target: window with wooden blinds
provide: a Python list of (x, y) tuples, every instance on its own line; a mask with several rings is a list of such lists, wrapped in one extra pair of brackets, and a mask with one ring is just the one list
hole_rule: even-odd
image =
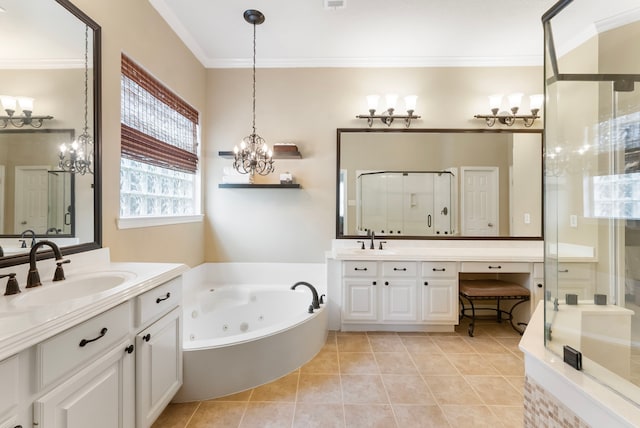
[(199, 116), (196, 110), (125, 55), (121, 55), (121, 157), (169, 169), (193, 174), (197, 171), (198, 157), (197, 153), (198, 129)]

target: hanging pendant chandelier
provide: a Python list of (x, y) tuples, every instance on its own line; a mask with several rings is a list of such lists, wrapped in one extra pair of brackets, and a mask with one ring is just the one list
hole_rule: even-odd
[(85, 26), (85, 42), (84, 65), (84, 123), (83, 132), (78, 136), (76, 140), (69, 144), (65, 143), (60, 146), (59, 159), (59, 167), (64, 171), (85, 175), (86, 173), (93, 174), (93, 140), (91, 135), (88, 131), (88, 26)]
[(252, 133), (248, 136), (244, 137), (239, 146), (234, 146), (234, 161), (233, 166), (239, 173), (254, 176), (256, 173), (260, 175), (266, 175), (274, 171), (273, 153), (269, 148), (264, 139), (257, 134), (255, 122), (256, 114), (256, 25), (262, 24), (266, 18), (260, 11), (251, 9), (244, 12), (244, 17), (245, 21), (253, 25), (253, 91), (252, 98), (253, 102), (252, 107), (253, 114), (252, 119)]

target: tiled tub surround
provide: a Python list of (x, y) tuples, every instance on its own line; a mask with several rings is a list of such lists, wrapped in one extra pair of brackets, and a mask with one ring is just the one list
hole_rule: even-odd
[(455, 331), (447, 333), (330, 332), (325, 346), (314, 359), (300, 368), (270, 383), (236, 394), (214, 400), (169, 405), (152, 428), (253, 427), (385, 427), (515, 427), (523, 427), (523, 407), (524, 369), (522, 352), (517, 348), (521, 337), (506, 323), (483, 322), (473, 338), (467, 336), (467, 323), (463, 322)]
[[(616, 428), (640, 427), (640, 407), (595, 380), (583, 372), (574, 369), (562, 361), (562, 357), (555, 354), (544, 347), (544, 306), (541, 302), (532, 317), (520, 344), (520, 349), (524, 352), (525, 368), (527, 379), (526, 394), (528, 404), (525, 408), (525, 421), (531, 423), (530, 427), (547, 426), (556, 426), (556, 421), (566, 420), (568, 424), (559, 426), (580, 427), (586, 426)], [(637, 387), (628, 388), (630, 383), (603, 368), (599, 376), (609, 379), (617, 391), (622, 391), (626, 396), (638, 399)], [(591, 370), (600, 370), (594, 363), (585, 361), (583, 356), (583, 365), (589, 365)], [(547, 414), (558, 412), (556, 417)]]

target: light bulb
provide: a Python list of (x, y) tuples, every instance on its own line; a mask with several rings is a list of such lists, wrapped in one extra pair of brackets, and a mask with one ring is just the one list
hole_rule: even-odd
[(397, 94), (387, 94), (386, 97), (386, 106), (388, 110), (392, 110), (396, 108), (396, 107), (398, 96)]
[(20, 107), (23, 112), (32, 112), (33, 110), (34, 104), (34, 100), (33, 98), (25, 97), (18, 97), (17, 100)]
[(530, 110), (537, 113), (541, 108), (544, 100), (544, 95), (542, 94), (535, 94), (530, 96)]
[(503, 95), (501, 94), (495, 94), (489, 96), (489, 107), (490, 109), (493, 113), (495, 115), (499, 112), (502, 104)]
[(515, 93), (508, 95), (509, 108), (513, 109), (519, 109), (520, 107), (521, 102), (523, 94), (521, 93)]
[(406, 110), (412, 112), (416, 110), (417, 96), (415, 95), (409, 95), (404, 97), (405, 106)]
[(15, 111), (16, 109), (16, 102), (17, 104), (16, 98), (6, 95), (0, 95), (0, 103), (1, 103), (4, 110), (10, 110)]
[(369, 95), (366, 97), (367, 101), (368, 108), (371, 112), (372, 109), (375, 112), (378, 108), (379, 99), (379, 95)]
[(59, 148), (61, 154), (64, 155), (67, 149), (67, 148), (66, 144), (61, 144)]

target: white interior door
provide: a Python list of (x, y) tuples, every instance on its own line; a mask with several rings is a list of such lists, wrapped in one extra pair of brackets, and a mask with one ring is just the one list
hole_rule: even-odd
[(464, 236), (495, 236), (499, 235), (498, 216), (499, 209), (498, 202), (498, 167), (461, 167), (462, 197), (461, 205), (462, 223), (462, 231)]
[(15, 232), (19, 233), (27, 229), (32, 229), (38, 234), (45, 234), (47, 227), (48, 201), (48, 166), (16, 166), (15, 171), (15, 199), (16, 203), (15, 207), (14, 228)]

